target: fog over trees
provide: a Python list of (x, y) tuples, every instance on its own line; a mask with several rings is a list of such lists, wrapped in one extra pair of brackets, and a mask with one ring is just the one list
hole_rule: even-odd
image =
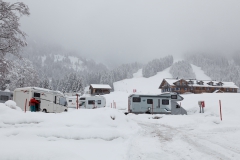
[(208, 75), (212, 80), (223, 81), (229, 81), (233, 82), (238, 86), (240, 86), (240, 64), (239, 62), (240, 56), (239, 54), (229, 55), (229, 56), (221, 54), (215, 54), (201, 53), (197, 53), (195, 54), (189, 54), (185, 55), (186, 60), (191, 63), (197, 66), (201, 67), (201, 68), (207, 76)]
[(195, 73), (194, 73), (192, 68), (190, 64), (187, 61), (183, 60), (181, 61), (179, 61), (173, 64), (170, 70), (170, 72), (174, 78), (178, 78), (181, 79), (179, 78), (188, 79), (195, 79), (196, 77)]
[[(19, 87), (34, 86), (66, 92), (83, 92), (84, 88), (85, 87), (90, 84), (97, 84), (101, 83), (111, 85), (113, 88), (113, 83), (128, 78), (132, 78), (134, 73), (141, 69), (144, 77), (148, 78), (157, 74), (158, 73), (171, 66), (170, 71), (173, 77), (186, 78), (195, 78), (196, 76), (192, 69), (191, 64), (201, 67), (205, 74), (214, 80), (221, 81), (232, 81), (236, 83), (236, 85), (240, 86), (240, 52), (231, 55), (202, 53), (195, 52), (197, 53), (186, 54), (183, 61), (180, 61), (173, 64), (173, 55), (166, 56), (166, 51), (164, 54), (160, 53), (150, 60), (143, 63), (135, 62), (129, 62), (128, 59), (136, 59), (131, 56), (126, 56), (126, 61), (129, 63), (123, 63), (113, 68), (109, 68), (106, 63), (98, 63), (97, 58), (93, 59), (85, 58), (80, 51), (71, 51), (60, 45), (56, 45), (45, 42), (35, 38), (28, 38), (26, 41), (26, 33), (20, 29), (20, 20), (22, 17), (30, 15), (29, 9), (27, 5), (21, 2), (11, 3), (0, 0), (0, 90), (8, 89), (13, 90)], [(102, 54), (96, 50), (94, 54)], [(152, 50), (147, 50), (144, 52), (148, 52)], [(157, 50), (151, 52), (157, 52)]]
[(155, 59), (147, 63), (143, 68), (142, 72), (143, 76), (147, 78), (153, 76), (157, 74), (157, 72), (163, 71), (165, 69), (169, 67), (173, 64), (173, 56), (166, 56), (166, 57), (158, 59)]

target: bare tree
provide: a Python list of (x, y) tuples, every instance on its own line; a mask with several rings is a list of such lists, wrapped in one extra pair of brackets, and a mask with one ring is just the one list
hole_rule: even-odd
[(17, 56), (21, 48), (27, 45), (25, 37), (26, 37), (26, 33), (25, 33), (19, 29), (20, 25), (19, 21), (21, 16), (30, 14), (28, 6), (21, 2), (18, 2), (11, 4), (9, 2), (5, 2), (1, 0), (0, 1), (0, 54), (2, 57), (9, 53)]

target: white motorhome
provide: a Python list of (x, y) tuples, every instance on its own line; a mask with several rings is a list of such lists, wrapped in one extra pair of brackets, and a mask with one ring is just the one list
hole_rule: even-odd
[(48, 112), (57, 113), (64, 112), (68, 111), (66, 99), (62, 93), (58, 91), (54, 91), (46, 89), (35, 87), (26, 87), (24, 88), (19, 88), (15, 89), (13, 95), (13, 99), (19, 107), (23, 110), (25, 110), (25, 102), (26, 104), (26, 111), (29, 111), (29, 102), (32, 97), (41, 102), (42, 103), (37, 104), (36, 107), (36, 111)]
[(171, 92), (162, 94), (154, 95), (149, 95), (135, 94), (131, 94), (128, 98), (128, 113), (134, 113), (138, 114), (145, 113), (164, 114), (187, 114), (186, 110), (181, 107), (177, 102), (178, 101), (182, 101), (183, 99), (183, 97), (182, 97), (176, 93), (173, 92), (169, 93)]
[(102, 108), (106, 106), (106, 101), (105, 97), (101, 96), (92, 96), (90, 97), (80, 97), (79, 104), (79, 108), (82, 109), (89, 109)]

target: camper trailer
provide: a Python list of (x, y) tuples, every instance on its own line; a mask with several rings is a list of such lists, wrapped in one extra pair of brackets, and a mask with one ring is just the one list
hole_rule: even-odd
[(4, 103), (9, 100), (12, 100), (13, 98), (13, 93), (12, 92), (0, 91), (0, 103)]
[(36, 111), (48, 112), (57, 113), (64, 112), (68, 111), (66, 99), (62, 93), (57, 91), (54, 91), (46, 89), (35, 87), (26, 87), (24, 88), (19, 88), (15, 89), (13, 95), (13, 99), (19, 107), (23, 110), (25, 110), (25, 103), (27, 104), (26, 107), (26, 111), (29, 111), (29, 100), (33, 97), (37, 100), (41, 102), (42, 103), (37, 104), (36, 107)]
[(182, 101), (183, 99), (183, 97), (182, 97), (176, 93), (170, 92), (172, 93), (167, 93), (155, 95), (147, 95), (135, 94), (131, 94), (128, 98), (128, 113), (132, 113), (139, 114), (143, 113), (162, 114), (187, 114), (186, 110), (181, 107), (177, 102), (178, 101)]
[(106, 101), (105, 97), (101, 96), (92, 96), (90, 97), (80, 97), (79, 104), (79, 108), (82, 109), (89, 109), (102, 108), (106, 106)]
[[(67, 106), (68, 106), (68, 108), (77, 108), (77, 96), (69, 96), (69, 97), (66, 97), (66, 100), (67, 100)], [(79, 98), (78, 99), (79, 99)], [(79, 100), (78, 100), (79, 101)]]

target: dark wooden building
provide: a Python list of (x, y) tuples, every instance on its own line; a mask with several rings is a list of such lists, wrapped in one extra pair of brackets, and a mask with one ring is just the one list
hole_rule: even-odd
[(238, 87), (232, 82), (225, 82), (217, 81), (205, 80), (187, 79), (179, 79), (165, 78), (167, 79), (163, 79), (163, 80), (159, 87), (162, 91), (163, 92), (176, 92), (180, 94), (189, 93), (196, 93), (194, 94), (203, 93), (237, 93)]
[(112, 89), (109, 85), (105, 84), (91, 84), (89, 88), (90, 94), (93, 95), (98, 95), (109, 94), (111, 89)]

